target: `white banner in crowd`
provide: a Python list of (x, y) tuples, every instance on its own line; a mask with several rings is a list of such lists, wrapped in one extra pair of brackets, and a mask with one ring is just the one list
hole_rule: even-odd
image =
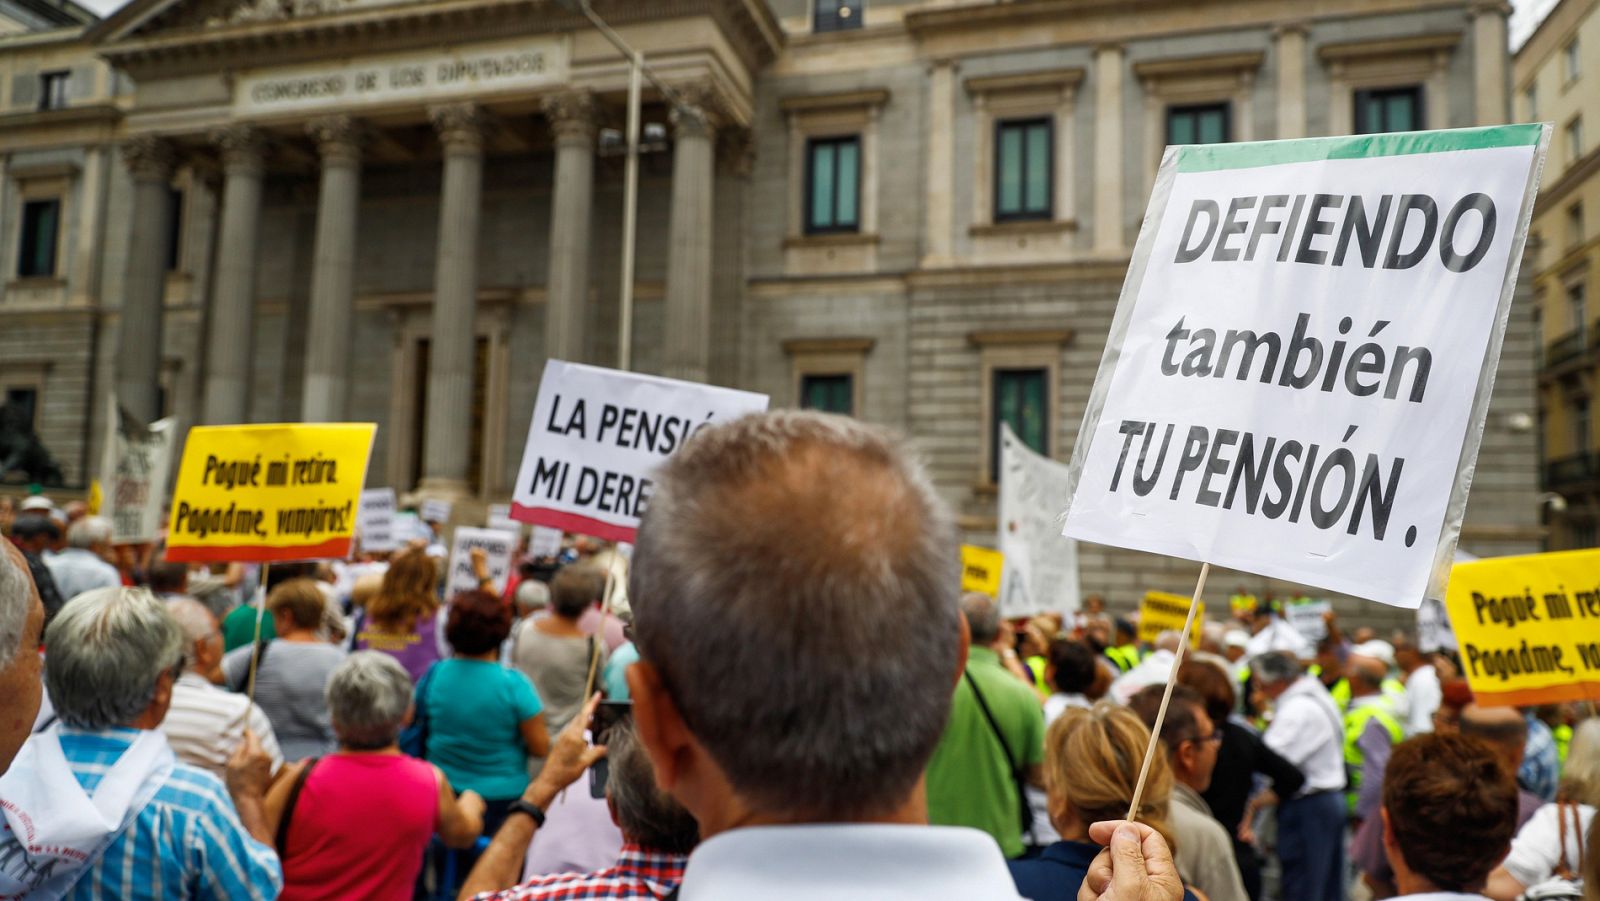
[(546, 364), (513, 497), (512, 516), (521, 521), (617, 541), (631, 541), (651, 493), (651, 472), (701, 427), (767, 409), (768, 397), (760, 394), (552, 360)]
[(1004, 617), (1030, 616), (1047, 611), (1067, 613), (1078, 610), (1080, 603), (1076, 542), (1061, 536), (1058, 513), (1070, 497), (1068, 467), (1036, 453), (1020, 440), (1007, 424), (1001, 423), (1001, 453), (996, 545), (1006, 561), (1001, 571), (1000, 606)]
[(447, 583), (447, 598), (459, 592), (477, 589), (479, 584), (471, 562), (470, 551), (474, 548), (482, 548), (486, 554), (488, 570), (496, 593), (504, 592), (518, 540), (514, 532), (459, 526), (455, 529)]
[(1443, 593), (1475, 462), (1548, 136), (1546, 125), (1516, 125), (1481, 129), (1167, 148), (1074, 452), (1073, 493), (1063, 533), (1074, 538), (1202, 561), (1412, 608)]
[(357, 522), (360, 549), (364, 551), (385, 552), (397, 550), (402, 544), (395, 532), (395, 518), (398, 507), (396, 493), (392, 487), (363, 490), (361, 494)]
[(487, 509), (486, 524), (487, 528), (511, 532), (520, 535), (522, 524), (511, 517), (510, 512), (511, 508), (509, 504), (490, 504)]
[(536, 558), (557, 556), (561, 553), (564, 534), (561, 529), (541, 526), (532, 526), (528, 552), (528, 556)]
[(454, 506), (450, 501), (435, 499), (428, 499), (421, 502), (418, 512), (423, 521), (429, 523), (448, 523)]
[(146, 426), (124, 412), (113, 401), (106, 462), (101, 469), (109, 475), (103, 488), (104, 506), (103, 514), (112, 524), (114, 544), (137, 544), (158, 541), (164, 523), (163, 506), (167, 499), (176, 426), (176, 418), (164, 418)]
[(1290, 625), (1311, 643), (1321, 642), (1327, 635), (1327, 626), (1322, 616), (1332, 610), (1332, 602), (1325, 600), (1289, 604), (1284, 607), (1284, 613)]

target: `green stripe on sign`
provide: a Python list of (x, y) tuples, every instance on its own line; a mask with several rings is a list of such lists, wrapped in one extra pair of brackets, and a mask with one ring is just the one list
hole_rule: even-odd
[(1179, 149), (1178, 172), (1185, 173), (1251, 168), (1326, 160), (1352, 159), (1536, 145), (1542, 136), (1543, 124), (1513, 125), (1434, 131), (1225, 144), (1184, 146)]

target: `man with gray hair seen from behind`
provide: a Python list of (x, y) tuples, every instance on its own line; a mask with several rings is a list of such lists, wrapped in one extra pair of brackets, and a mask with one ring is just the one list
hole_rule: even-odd
[(1042, 841), (1033, 836), (1031, 806), (1024, 801), (1025, 783), (1042, 786), (1044, 720), (1041, 702), (1031, 686), (1012, 675), (1002, 663), (1001, 634), (1008, 626), (1002, 621), (996, 601), (983, 593), (966, 593), (959, 601), (971, 637), (967, 665), (955, 687), (949, 718), (925, 773), (929, 822), (937, 825), (966, 826), (989, 832), (1007, 858), (1020, 857), (1028, 846)]
[(281, 873), (265, 820), (263, 799), (270, 776), (268, 761), (251, 734), (228, 762), (227, 789), (214, 775), (176, 760), (159, 728), (184, 662), (184, 636), (164, 603), (145, 590), (119, 587), (93, 590), (70, 600), (46, 630), (47, 686), (60, 721), (30, 738), (0, 782), (0, 809), (10, 829), (0, 831), (0, 897), (72, 898), (273, 898), (281, 888)]
[(5, 773), (25, 741), (38, 714), (42, 698), (41, 663), (38, 652), (44, 621), (44, 608), (30, 576), (22, 552), (9, 541), (0, 537), (0, 774)]
[(93, 589), (118, 587), (122, 584), (120, 573), (108, 560), (111, 554), (113, 531), (110, 520), (97, 516), (87, 516), (70, 525), (66, 534), (67, 547), (57, 554), (44, 557), (64, 601), (70, 601), (77, 596)]
[(921, 468), (887, 432), (848, 418), (779, 410), (703, 429), (657, 470), (650, 505), (639, 529), (628, 590), (640, 660), (627, 671), (638, 735), (654, 764), (657, 781), (696, 817), (703, 839), (686, 866), (680, 901), (916, 898), (1015, 901), (1016, 889), (995, 842), (975, 829), (927, 827), (922, 777), (950, 711), (952, 692), (966, 666), (967, 638), (958, 603), (958, 538), (951, 515)]
[(1295, 797), (1281, 800), (1278, 810), (1279, 855), (1282, 866), (1282, 897), (1299, 901), (1344, 901), (1344, 837), (1346, 813), (1343, 791), (1346, 784), (1343, 754), (1343, 720), (1336, 704), (1318, 680), (1304, 674), (1297, 660), (1280, 651), (1258, 655), (1251, 664), (1252, 675), (1262, 693), (1274, 704), (1274, 716), (1262, 739), (1267, 747), (1300, 769), (1307, 780)]
[(272, 726), (264, 711), (245, 695), (221, 688), (222, 674), (223, 640), (218, 620), (209, 608), (191, 597), (165, 601), (184, 634), (185, 670), (174, 684), (171, 705), (160, 726), (177, 758), (225, 779), (227, 760), (242, 741), (247, 728), (256, 736), (275, 773), (284, 759)]

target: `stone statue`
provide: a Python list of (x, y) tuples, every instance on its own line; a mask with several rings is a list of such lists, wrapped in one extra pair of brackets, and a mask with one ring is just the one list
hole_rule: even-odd
[(13, 473), (22, 473), (26, 482), (55, 487), (64, 484), (62, 471), (28, 423), (26, 412), (20, 407), (8, 403), (0, 405), (0, 481), (4, 481)]

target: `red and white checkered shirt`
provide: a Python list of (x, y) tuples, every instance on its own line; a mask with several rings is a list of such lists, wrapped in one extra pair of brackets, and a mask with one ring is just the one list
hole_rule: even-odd
[(589, 899), (638, 899), (642, 901), (657, 901), (671, 892), (682, 880), (688, 856), (647, 851), (630, 842), (623, 846), (616, 863), (610, 867), (588, 873), (569, 873), (538, 876), (504, 891), (479, 894), (472, 901), (585, 901)]

